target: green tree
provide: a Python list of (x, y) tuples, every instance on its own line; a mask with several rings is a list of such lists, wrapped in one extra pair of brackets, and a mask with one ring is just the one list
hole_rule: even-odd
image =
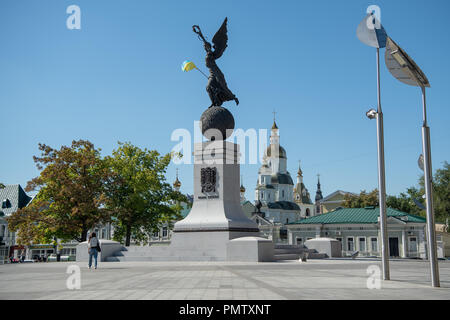
[[(433, 177), (433, 200), (435, 217), (437, 222), (445, 223), (446, 219), (450, 219), (450, 164), (445, 160), (443, 168), (437, 169)], [(426, 217), (426, 212), (423, 208), (427, 205), (424, 199), (424, 178), (423, 175), (419, 178), (419, 187), (414, 186), (407, 189), (405, 193), (400, 193), (399, 196), (387, 196), (386, 201), (387, 207), (393, 208), (403, 212)], [(364, 190), (358, 195), (346, 195), (342, 206), (350, 208), (361, 208), (367, 206), (379, 206), (377, 189), (376, 189), (367, 194)]]
[[(386, 195), (386, 206), (400, 211), (417, 215), (424, 215), (424, 211), (415, 203), (414, 199), (419, 202), (423, 205), (423, 197), (422, 199), (423, 192), (415, 187), (410, 187), (412, 188), (408, 188), (406, 193), (402, 193), (398, 196)], [(363, 208), (369, 206), (379, 207), (378, 192), (379, 190), (375, 189), (368, 193), (364, 190), (358, 195), (346, 195), (344, 198), (343, 207), (352, 208)]]
[[(75, 239), (81, 242), (86, 240), (88, 230), (100, 223), (108, 220), (107, 211), (102, 207), (104, 203), (104, 186), (108, 176), (108, 171), (100, 155), (100, 149), (96, 149), (91, 142), (84, 140), (72, 141), (71, 147), (63, 146), (58, 150), (44, 144), (39, 144), (40, 157), (33, 157), (37, 167), (41, 171), (39, 176), (28, 182), (26, 191), (39, 191), (30, 205), (12, 214), (9, 219), (11, 230), (25, 234), (27, 241), (35, 241), (39, 242), (43, 239), (50, 239), (55, 236), (63, 240), (71, 240)], [(33, 226), (26, 225), (37, 218), (37, 224)]]
[(34, 199), (29, 205), (17, 211), (7, 218), (9, 228), (14, 231), (19, 230), (16, 241), (22, 245), (29, 245), (33, 243), (51, 243), (54, 235), (56, 234), (56, 229), (53, 227), (56, 225), (54, 217), (45, 213), (49, 206), (49, 202), (44, 200)]
[(406, 193), (402, 193), (398, 196), (387, 196), (386, 203), (387, 207), (393, 208), (403, 212), (409, 213), (411, 214), (425, 216), (425, 211), (420, 208), (424, 206), (423, 195), (423, 191), (415, 187), (411, 187), (407, 189)]
[(4, 184), (0, 182), (0, 189), (5, 188), (5, 185)]
[(344, 200), (342, 204), (343, 207), (350, 208), (363, 208), (369, 206), (377, 206), (379, 205), (378, 198), (378, 191), (379, 190), (375, 189), (374, 190), (368, 193), (364, 190), (363, 189), (359, 195), (355, 195), (347, 194), (344, 196)]
[(446, 219), (450, 219), (450, 165), (446, 160), (442, 169), (437, 169), (433, 178), (433, 189), (434, 209), (436, 220), (440, 222), (445, 222)]
[[(447, 218), (450, 218), (450, 164), (445, 160), (443, 168), (437, 169), (434, 174), (433, 179), (433, 200), (435, 219), (438, 222), (444, 223)], [(402, 193), (397, 197), (392, 196), (388, 198), (392, 199), (396, 198), (390, 206), (405, 212), (426, 217), (426, 212), (423, 208), (426, 206), (426, 202), (424, 198), (425, 191), (424, 186), (424, 176), (422, 175), (419, 179), (419, 188), (413, 187), (408, 188), (406, 194)]]
[(180, 208), (173, 203), (185, 200), (184, 196), (174, 190), (170, 184), (166, 182), (165, 177), (166, 170), (172, 158), (172, 154), (161, 155), (155, 150), (141, 149), (129, 143), (119, 143), (118, 149), (113, 151), (112, 156), (106, 157), (106, 161), (110, 171), (110, 179), (107, 185), (107, 198), (106, 207), (113, 217), (114, 229), (114, 239), (129, 246), (132, 237), (137, 243), (147, 243), (149, 234), (155, 231), (158, 225), (163, 222), (168, 222), (179, 217)]

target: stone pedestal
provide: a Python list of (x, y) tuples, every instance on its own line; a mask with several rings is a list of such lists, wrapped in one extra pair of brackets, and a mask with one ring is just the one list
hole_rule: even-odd
[(342, 255), (342, 251), (341, 242), (335, 239), (329, 238), (314, 238), (316, 239), (312, 239), (305, 241), (304, 245), (309, 249), (311, 249), (315, 250), (319, 253), (323, 253), (327, 255), (329, 258), (334, 257), (341, 257)]
[(172, 237), (171, 248), (184, 249), (188, 251), (195, 251), (197, 255), (211, 256), (216, 260), (227, 260), (227, 243), (232, 239), (251, 236), (259, 236), (259, 230), (257, 224), (245, 216), (240, 204), (239, 186), (240, 186), (239, 146), (233, 143), (219, 140), (194, 144), (194, 200), (192, 209), (186, 218), (176, 223), (174, 227), (174, 233)]
[(268, 239), (257, 237), (244, 237), (240, 238), (237, 238), (229, 241), (227, 245), (227, 260), (232, 261), (259, 262), (263, 261), (265, 262), (274, 261), (274, 245), (272, 241)]
[(194, 145), (194, 201), (193, 206), (188, 216), (174, 225), (174, 233), (193, 232), (249, 232), (255, 235), (259, 232), (257, 224), (245, 216), (240, 205), (240, 197), (239, 190), (240, 186), (239, 145), (225, 141), (214, 141), (210, 142), (198, 143)]

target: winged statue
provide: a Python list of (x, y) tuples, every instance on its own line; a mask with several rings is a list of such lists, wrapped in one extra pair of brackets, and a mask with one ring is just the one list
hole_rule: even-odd
[(215, 106), (221, 106), (226, 101), (234, 100), (237, 106), (239, 104), (239, 100), (231, 91), (228, 87), (223, 73), (216, 64), (216, 60), (220, 58), (224, 52), (227, 46), (228, 37), (227, 34), (227, 19), (226, 17), (223, 23), (212, 39), (213, 46), (204, 37), (198, 25), (192, 26), (193, 30), (203, 42), (206, 53), (206, 66), (209, 70), (210, 73), (208, 79), (208, 83), (206, 89), (210, 98), (212, 103), (210, 107)]

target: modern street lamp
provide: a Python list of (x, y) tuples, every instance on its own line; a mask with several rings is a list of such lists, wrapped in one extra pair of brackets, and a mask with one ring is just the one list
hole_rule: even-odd
[(422, 132), (423, 166), (425, 186), (426, 205), (427, 227), (428, 256), (431, 268), (432, 287), (436, 287), (440, 286), (435, 229), (432, 189), (432, 174), (431, 157), (430, 134), (430, 129), (427, 124), (426, 105), (426, 96), (425, 88), (430, 86), (429, 82), (426, 76), (411, 58), (407, 55), (405, 51), (396, 44), (392, 39), (388, 37), (386, 43), (385, 61), (388, 69), (393, 76), (400, 81), (406, 84), (420, 87), (422, 92), (423, 119)]
[(381, 105), (380, 80), (380, 72), (379, 49), (385, 47), (387, 35), (381, 23), (373, 13), (369, 13), (361, 22), (357, 28), (357, 36), (360, 41), (369, 46), (376, 48), (377, 74), (377, 99), (378, 103), (376, 111), (372, 109), (365, 114), (371, 119), (376, 119), (377, 123), (377, 140), (378, 162), (378, 174), (379, 196), (381, 243), (382, 268), (384, 281), (390, 279), (389, 263), (387, 225), (386, 202), (385, 174), (384, 141), (383, 116)]

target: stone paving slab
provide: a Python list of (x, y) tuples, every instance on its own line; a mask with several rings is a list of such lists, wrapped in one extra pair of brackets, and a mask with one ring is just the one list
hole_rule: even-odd
[[(206, 262), (101, 262), (98, 269), (88, 269), (85, 263), (64, 262), (0, 265), (0, 299), (27, 299), (50, 300), (60, 299), (79, 300), (124, 300), (128, 299), (137, 300), (265, 300), (328, 299), (450, 299), (450, 261), (439, 261), (441, 288), (431, 288), (430, 283), (430, 271), (428, 262), (419, 260), (395, 260), (390, 262), (392, 281), (381, 281), (381, 289), (367, 289), (368, 276), (367, 269), (370, 265), (381, 267), (381, 262), (376, 259), (326, 259), (324, 260), (309, 260), (305, 263), (294, 261), (284, 261), (268, 263)], [(77, 290), (67, 290), (66, 282), (70, 274), (65, 272), (70, 265), (80, 266), (81, 289)]]

